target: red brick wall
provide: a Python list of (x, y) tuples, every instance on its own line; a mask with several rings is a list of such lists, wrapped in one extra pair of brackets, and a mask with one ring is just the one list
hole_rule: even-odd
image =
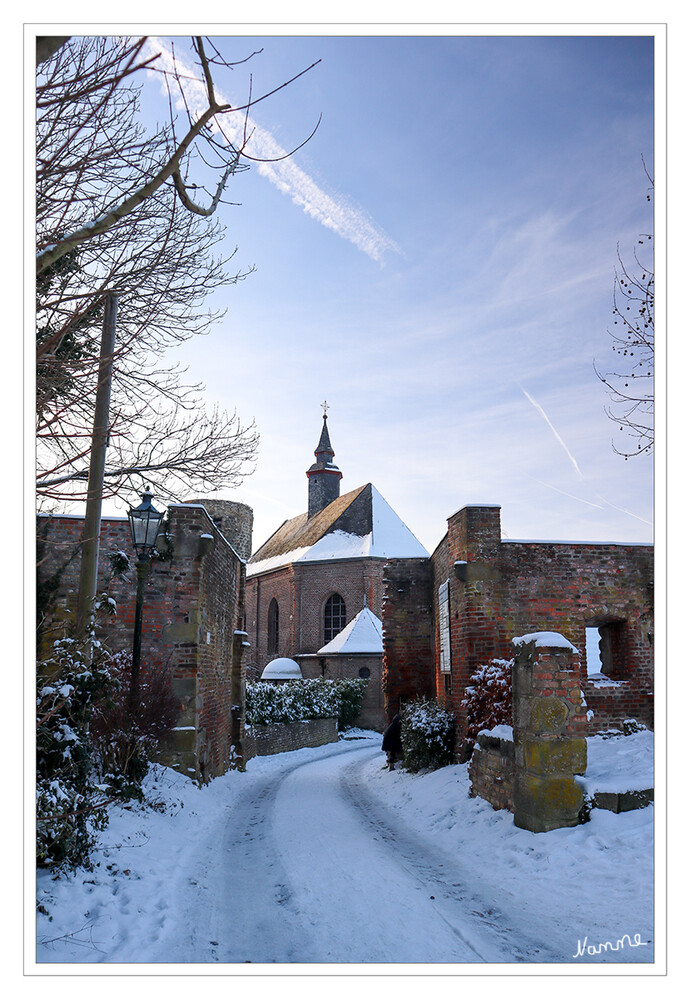
[(418, 696), (432, 696), (434, 689), (434, 648), (432, 602), (432, 575), (430, 559), (398, 559), (387, 562), (384, 579), (383, 624), (384, 640), (383, 685), (386, 714), (389, 722), (399, 710), (401, 704)]
[(344, 561), (322, 562), (295, 565), (296, 609), (298, 617), (298, 629), (296, 635), (296, 653), (315, 653), (325, 644), (324, 625), (325, 604), (331, 595), (338, 592), (345, 602), (347, 624), (364, 608), (365, 595), (369, 607), (379, 618), (382, 595), (382, 581), (384, 561), (380, 559), (353, 559)]
[[(388, 657), (388, 670), (383, 679), (394, 693), (424, 685), (422, 679), (413, 681), (395, 675), (397, 669), (410, 670), (394, 643), (430, 642), (435, 667), (431, 667), (431, 685), (436, 697), (455, 712), (460, 739), (467, 726), (461, 704), (473, 670), (495, 658), (513, 658), (512, 637), (538, 631), (558, 631), (585, 654), (585, 629), (614, 623), (616, 639), (615, 664), (609, 675), (622, 685), (605, 687), (584, 681), (583, 690), (591, 712), (590, 731), (619, 724), (623, 717), (631, 717), (653, 726), (653, 547), (634, 545), (500, 541), (500, 507), (465, 507), (448, 519), (448, 533), (431, 556), (428, 602), (411, 605), (403, 587), (391, 586), (387, 591), (384, 661)], [(438, 587), (448, 579), (452, 670), (450, 677), (439, 670)]]
[[(171, 758), (182, 771), (209, 778), (227, 770), (232, 757), (231, 746), (241, 743), (243, 719), (235, 716), (233, 729), (232, 704), (241, 699), (242, 663), (234, 633), (243, 623), (244, 566), (201, 505), (176, 505), (170, 507), (170, 532), (173, 547), (171, 561), (153, 560), (144, 593), (142, 644), (142, 671), (149, 665), (168, 665), (180, 704), (180, 740), (171, 742)], [(136, 592), (135, 554), (131, 546), (127, 519), (103, 519), (100, 538), (98, 591), (106, 587), (107, 551), (118, 548), (128, 555), (132, 567), (125, 579), (111, 581), (107, 590), (117, 601), (117, 615), (104, 621), (99, 634), (111, 650), (131, 650)], [(39, 526), (39, 578), (48, 580), (80, 542), (83, 520), (77, 517), (56, 517), (49, 520), (40, 517)], [(76, 604), (80, 558), (75, 558), (62, 574), (51, 614), (56, 628), (46, 628), (44, 647), (70, 624), (69, 612)]]
[[(265, 665), (274, 658), (281, 657), (293, 658), (295, 651), (295, 629), (296, 615), (294, 574), (292, 566), (287, 566), (280, 569), (258, 576), (248, 578), (246, 585), (246, 629), (250, 645), (246, 659), (248, 679), (252, 681), (258, 680)], [(273, 598), (277, 602), (279, 611), (278, 652), (268, 654), (268, 621), (269, 607)]]
[(265, 665), (277, 655), (268, 654), (268, 609), (272, 599), (276, 599), (279, 609), (279, 640), (277, 656), (290, 658), (316, 653), (324, 644), (324, 612), (327, 599), (338, 592), (345, 602), (347, 624), (363, 608), (366, 595), (368, 607), (379, 617), (381, 613), (383, 568), (385, 563), (382, 559), (363, 558), (289, 565), (258, 576), (250, 576), (247, 580), (247, 630), (252, 647), (247, 658), (248, 675), (258, 679)]

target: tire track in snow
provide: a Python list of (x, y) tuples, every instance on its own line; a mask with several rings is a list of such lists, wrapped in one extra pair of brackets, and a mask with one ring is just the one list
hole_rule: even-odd
[(350, 763), (341, 771), (340, 780), (343, 793), (360, 813), (363, 823), (369, 827), (372, 836), (378, 837), (394, 851), (399, 863), (428, 890), (439, 917), (461, 941), (477, 953), (477, 959), (489, 963), (549, 963), (562, 961), (561, 955), (551, 951), (542, 941), (525, 933), (523, 927), (516, 927), (500, 909), (498, 901), (485, 899), (471, 889), (461, 869), (445, 851), (429, 852), (428, 843), (408, 827), (403, 827), (399, 818), (367, 790), (364, 769), (369, 762), (367, 758)]
[[(194, 887), (209, 892), (205, 918), (190, 929), (190, 960), (200, 963), (302, 963), (309, 960), (309, 933), (301, 913), (293, 904), (294, 889), (281, 861), (274, 825), (276, 799), (286, 779), (315, 761), (311, 759), (297, 761), (286, 759), (282, 766), (255, 777), (252, 783), (228, 809), (228, 822), (221, 841), (208, 842), (201, 857)], [(321, 760), (351, 752), (353, 747), (336, 744), (330, 753), (316, 758)]]
[[(282, 860), (294, 891), (293, 903), (305, 926), (306, 952), (302, 962), (380, 964), (472, 964), (505, 959), (505, 950), (493, 943), (485, 929), (470, 923), (466, 932), (462, 920), (450, 920), (438, 908), (424, 873), (430, 865), (428, 848), (408, 843), (401, 853), (396, 830), (368, 818), (365, 805), (356, 800), (357, 788), (343, 774), (364, 765), (322, 757), (291, 773), (281, 785), (276, 803), (276, 828)], [(355, 751), (365, 766), (380, 750), (369, 745)], [(406, 855), (416, 854), (416, 871)]]

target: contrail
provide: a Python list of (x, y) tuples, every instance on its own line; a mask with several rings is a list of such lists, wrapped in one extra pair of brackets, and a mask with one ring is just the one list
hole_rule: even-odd
[[(348, 202), (345, 197), (334, 198), (325, 192), (289, 157), (278, 162), (259, 162), (255, 168), (307, 214), (339, 236), (349, 241), (375, 261), (380, 262), (387, 251), (401, 253), (399, 246), (379, 228), (363, 209)], [(287, 151), (263, 128), (243, 114), (223, 116), (223, 130), (237, 146), (241, 147), (245, 140), (245, 133), (251, 136), (251, 155), (257, 159), (274, 160), (287, 155)], [(148, 43), (149, 51), (161, 56), (156, 68), (172, 73), (176, 67), (182, 78), (180, 82), (190, 113), (200, 112), (207, 107), (206, 91), (202, 82), (193, 78), (196, 72), (175, 53), (174, 63), (172, 50), (161, 38), (149, 38)], [(216, 96), (220, 103), (230, 103), (222, 93), (216, 89)], [(180, 97), (176, 106), (182, 107), (183, 103)], [(156, 76), (155, 71), (149, 70), (149, 76)]]
[(624, 508), (617, 506), (598, 494), (597, 495), (605, 504), (618, 511), (630, 516), (635, 519), (636, 519), (649, 526), (653, 526), (653, 523), (647, 519), (639, 516)]
[(534, 406), (544, 419), (553, 433), (559, 443), (564, 450), (572, 464), (579, 478), (585, 479), (574, 457), (571, 453), (563, 440), (554, 427), (541, 405), (521, 386), (519, 386), (521, 390), (529, 402)]
[(535, 478), (536, 481), (542, 485), (553, 490), (560, 494), (584, 504), (592, 506), (603, 511), (604, 508), (601, 504), (595, 503), (569, 493), (539, 479)]

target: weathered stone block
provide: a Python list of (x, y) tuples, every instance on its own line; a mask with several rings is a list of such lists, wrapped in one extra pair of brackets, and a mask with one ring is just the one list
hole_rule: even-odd
[(587, 747), (586, 740), (582, 738), (566, 738), (547, 740), (525, 740), (523, 745), (524, 751), (524, 765), (531, 773), (539, 775), (568, 775), (584, 773), (587, 767)]
[(654, 801), (654, 789), (628, 791), (619, 794), (619, 802), (618, 811), (621, 812), (643, 808)]
[(163, 629), (162, 634), (163, 640), (166, 644), (187, 643), (197, 643), (198, 639), (198, 625), (196, 621), (191, 621), (187, 622), (178, 622), (166, 625)]
[(543, 832), (558, 828), (577, 825), (584, 798), (581, 790), (572, 777), (554, 776), (537, 776), (523, 772), (516, 773), (515, 782), (515, 825), (536, 832)]
[(608, 810), (616, 813), (619, 811), (618, 804), (618, 793), (614, 792), (598, 792), (594, 794), (593, 801), (594, 807), (604, 810)]
[(552, 696), (535, 698), (530, 705), (530, 718), (528, 728), (535, 734), (557, 734), (561, 732), (566, 722), (568, 715), (567, 705), (559, 698)]
[(454, 565), (454, 572), (457, 579), (465, 583), (474, 583), (488, 581), (500, 581), (500, 572), (496, 566), (490, 563), (479, 561), (471, 562), (459, 562)]

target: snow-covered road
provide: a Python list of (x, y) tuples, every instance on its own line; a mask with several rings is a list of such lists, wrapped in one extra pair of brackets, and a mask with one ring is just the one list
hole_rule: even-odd
[(197, 924), (179, 923), (174, 938), (163, 939), (152, 961), (168, 961), (172, 951), (178, 961), (236, 963), (360, 963), (491, 962), (504, 960), (508, 946), (517, 960), (536, 961), (556, 959), (532, 942), (516, 941), (516, 930), (502, 923), (494, 910), (485, 911), (480, 900), (470, 898), (449, 858), (437, 853), (366, 793), (366, 768), (373, 758), (381, 761), (381, 750), (370, 743), (346, 742), (333, 746), (328, 755), (307, 762), (293, 759), (264, 773), (262, 780), (237, 798), (221, 842), (212, 838), (199, 846), (196, 868), (181, 895), (189, 895), (184, 911), (199, 913), (199, 891), (206, 901)]
[(559, 957), (514, 926), (481, 899), (471, 895), (449, 856), (435, 850), (366, 792), (366, 773), (372, 759), (382, 760), (380, 749), (368, 742), (342, 742), (316, 760), (300, 760), (297, 753), (276, 761), (260, 780), (236, 798), (220, 841), (215, 834), (199, 842), (194, 868), (177, 887), (182, 912), (195, 913), (194, 921), (181, 920), (162, 937), (149, 961), (169, 961), (172, 952), (183, 962), (260, 963), (467, 963), (504, 961), (509, 951), (514, 961), (556, 961)]
[(94, 872), (52, 878), (46, 871), (39, 876), (39, 900), (49, 915), (39, 915), (38, 958), (40, 963), (257, 964), (566, 964), (572, 961), (579, 938), (598, 943), (641, 930), (643, 944), (593, 958), (583, 954), (577, 963), (594, 961), (637, 962), (654, 960), (651, 942), (651, 809), (625, 815), (598, 813), (588, 825), (538, 836), (516, 829), (509, 813), (496, 813), (483, 801), (467, 798), (466, 767), (452, 767), (426, 775), (384, 772), (379, 735), (367, 733), (329, 746), (252, 760), (246, 774), (230, 773), (201, 789), (173, 772), (159, 768), (151, 789), (166, 801), (166, 811), (116, 809), (94, 857)]
[(478, 899), (471, 896), (451, 858), (414, 832), (367, 791), (368, 770), (372, 760), (381, 761), (379, 746), (331, 756), (293, 770), (281, 785), (274, 814), (281, 860), (289, 882), (294, 886), (291, 911), (306, 918), (306, 936), (310, 943), (308, 960), (325, 962), (402, 963), (465, 963), (502, 961), (510, 948), (515, 960), (545, 960), (544, 951), (503, 922)]

